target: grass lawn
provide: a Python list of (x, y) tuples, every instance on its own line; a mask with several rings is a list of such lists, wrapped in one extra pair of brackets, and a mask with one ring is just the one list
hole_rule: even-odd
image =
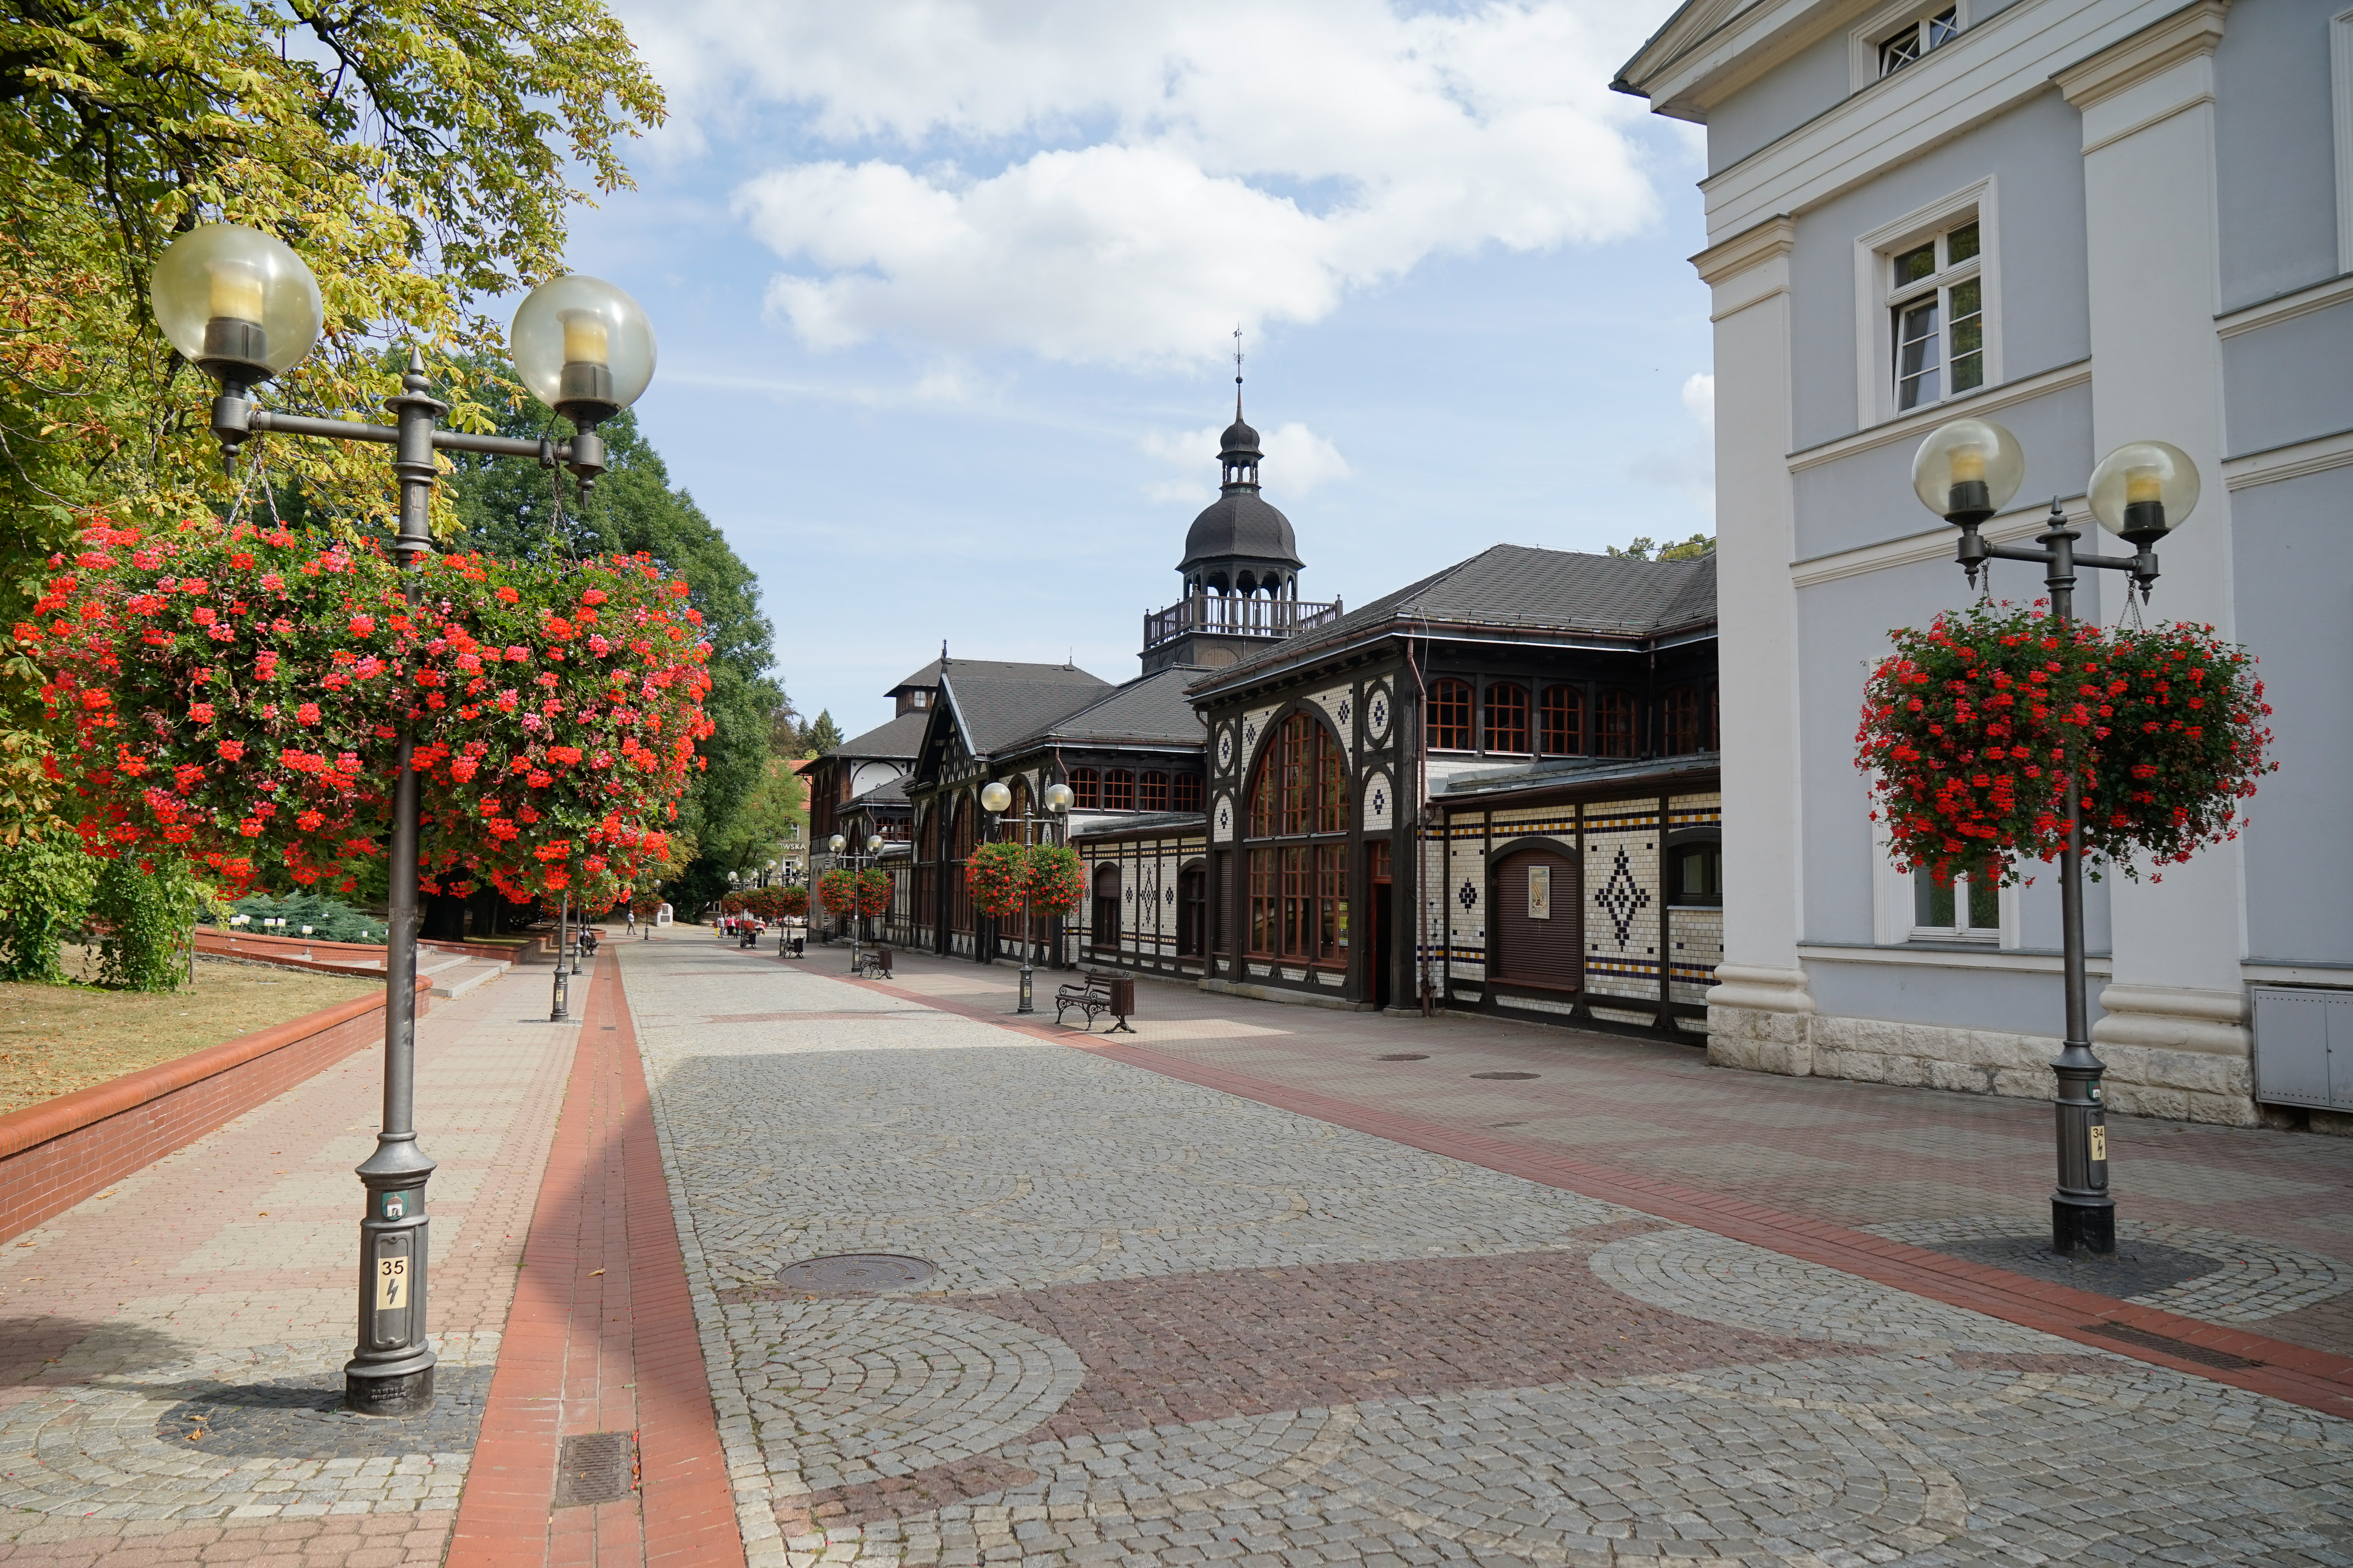
[(11, 1111), (178, 1057), (383, 989), (383, 982), (199, 959), (195, 984), (159, 995), (107, 991), (83, 986), (0, 984), (0, 1113)]

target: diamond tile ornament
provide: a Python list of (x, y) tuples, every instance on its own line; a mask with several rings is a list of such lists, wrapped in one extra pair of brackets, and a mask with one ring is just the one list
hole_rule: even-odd
[(1378, 742), (1386, 738), (1389, 725), (1389, 704), (1387, 689), (1376, 689), (1368, 699), (1366, 721), (1367, 733), (1372, 740)]
[(1466, 878), (1457, 896), (1458, 900), (1466, 911), (1475, 907), (1478, 900), (1478, 893), (1472, 882)]
[(1344, 695), (1338, 705), (1336, 717), (1344, 728), (1349, 723), (1351, 710), (1351, 699)]
[(1595, 902), (1610, 920), (1618, 942), (1622, 945), (1630, 941), (1635, 915), (1652, 901), (1651, 892), (1639, 886), (1632, 873), (1627, 854), (1622, 847), (1616, 852), (1612, 872), (1595, 895)]

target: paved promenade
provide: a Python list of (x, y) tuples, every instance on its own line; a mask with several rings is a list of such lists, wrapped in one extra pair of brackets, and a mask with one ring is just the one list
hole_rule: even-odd
[[(836, 952), (797, 965), (716, 945), (622, 955), (682, 1219), (684, 1255), (748, 1558), (753, 1564), (1065, 1563), (1620, 1563), (1704, 1558), (1751, 1563), (2353, 1562), (2353, 1423), (2314, 1407), (2335, 1397), (2316, 1373), (2278, 1399), (2183, 1362), (2137, 1359), (1723, 1234), (1261, 1101), (1238, 1075), (1264, 1072), (1265, 1095), (1384, 1096), (1388, 1114), (1552, 1123), (1538, 1151), (1588, 1125), (1599, 1142), (1656, 1140), (1652, 1106), (1696, 1100), (1716, 1117), (1677, 1167), (1711, 1147), (1767, 1161), (1747, 1184), (1775, 1201), (1795, 1191), (1785, 1129), (1873, 1131), (1850, 1086), (1784, 1085), (1707, 1072), (1694, 1057), (1509, 1029), (1294, 1012), (1145, 986), (1142, 1049), (1005, 1026), (1011, 974), (917, 962), (887, 988), (838, 979)], [(1563, 1095), (1552, 1076), (1590, 1057), (1610, 1075)], [(1184, 1080), (1212, 1052), (1239, 1094)], [(2084, 1316), (2081, 1293), (2056, 1285), (2042, 1299)], [(1938, 1095), (1933, 1108), (2034, 1113)]]

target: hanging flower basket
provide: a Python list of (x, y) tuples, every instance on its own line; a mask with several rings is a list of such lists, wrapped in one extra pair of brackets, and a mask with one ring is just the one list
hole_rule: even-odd
[(848, 917), (857, 910), (857, 880), (854, 873), (848, 868), (837, 867), (827, 870), (820, 875), (818, 884), (818, 897), (827, 910), (836, 917)]
[(1078, 852), (1065, 846), (1038, 845), (1029, 851), (1026, 871), (1030, 900), (1036, 910), (1041, 914), (1067, 915), (1084, 900), (1085, 876)]
[(788, 886), (776, 890), (779, 917), (790, 919), (805, 918), (809, 909), (809, 892), (805, 886)]
[(858, 873), (856, 887), (856, 910), (860, 917), (878, 918), (889, 912), (895, 892), (894, 880), (890, 872), (879, 868), (867, 868)]
[(2065, 784), (2072, 765), (2082, 794), (2085, 857), (2137, 877), (2137, 858), (2179, 864), (2201, 847), (2237, 837), (2238, 805), (2277, 764), (2266, 758), (2268, 708), (2250, 655), (2214, 637), (2211, 626), (2172, 624), (2151, 628), (2059, 625), (2042, 607), (1984, 603), (1940, 615), (1928, 628), (1892, 632), (1897, 651), (1872, 672), (1857, 738), (1857, 764), (1873, 775), (1873, 820), (1883, 820), (1900, 868), (1926, 866), (1940, 884), (1964, 870), (2015, 882), (2024, 860), (2053, 860), (2064, 846)]
[(1006, 842), (992, 842), (975, 847), (968, 862), (966, 876), (973, 908), (985, 916), (998, 918), (1018, 915), (1023, 908), (1026, 881), (1026, 855), (1021, 846)]
[(423, 829), (420, 888), (465, 894), (480, 876), (517, 901), (569, 891), (584, 899), (612, 893), (666, 858), (668, 826), (700, 760), (694, 743), (713, 731), (701, 704), (710, 684), (698, 613), (681, 603), (687, 586), (633, 556), (538, 566), (438, 556), (408, 578), (371, 548), (200, 519), (150, 535), (98, 523), (71, 560), (61, 557), (31, 620), (14, 627), (16, 643), (50, 672), (46, 700), (69, 723), (56, 769), (70, 787), (78, 830), (93, 854), (163, 851), (201, 861), (234, 891), (275, 864), (298, 884), (355, 889), (355, 871), (385, 853), (402, 726), (413, 732)]

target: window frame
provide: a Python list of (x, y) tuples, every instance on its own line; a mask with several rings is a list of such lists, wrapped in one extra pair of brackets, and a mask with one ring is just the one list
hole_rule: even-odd
[[(1514, 680), (1496, 679), (1485, 683), (1482, 704), (1481, 752), (1513, 756), (1534, 756), (1535, 735), (1531, 725), (1532, 714), (1528, 687)], [(1518, 745), (1501, 745), (1497, 723), (1497, 699), (1507, 693), (1516, 698), (1516, 731), (1504, 730), (1501, 739), (1517, 739)]]
[(1187, 772), (1181, 772), (1172, 775), (1170, 780), (1171, 809), (1181, 814), (1204, 811), (1204, 782), (1201, 774)]
[(1914, 900), (1908, 941), (1959, 942), (2002, 946), (2001, 889), (1994, 889), (1993, 925), (1978, 925), (1973, 917), (1980, 889), (1975, 877), (1967, 873), (1956, 873), (1947, 887), (1954, 902), (1956, 923), (1947, 927), (1923, 922), (1917, 911), (1922, 898), (1934, 896), (1933, 874), (1927, 868), (1916, 868), (1908, 879)]
[[(1849, 28), (1850, 92), (1861, 92), (1881, 82), (1895, 79), (1913, 70), (1940, 50), (1966, 38), (1974, 24), (1975, 0), (1897, 0), (1869, 14)], [(1955, 34), (1943, 44), (1895, 70), (1883, 71), (1881, 49), (1907, 25), (1915, 26), (1947, 10), (1954, 12)]]
[[(1862, 429), (1901, 419), (1933, 417), (1933, 412), (1978, 396), (2002, 384), (2006, 374), (2002, 350), (2000, 238), (1996, 178), (1989, 176), (1858, 237), (1855, 242), (1857, 419)], [(1939, 301), (1939, 396), (1907, 408), (1898, 407), (1896, 310), (1933, 289)], [(1979, 281), (1979, 338), (1983, 369), (1978, 385), (1957, 393), (1950, 389), (1950, 289), (1973, 278)], [(1944, 265), (1927, 277), (1899, 286), (1894, 279), (1894, 258), (1973, 221), (1979, 226), (1978, 255), (1961, 263)]]
[[(1429, 751), (1472, 753), (1477, 750), (1478, 692), (1472, 682), (1461, 677), (1437, 677), (1430, 683), (1426, 725)], [(1460, 708), (1459, 724), (1440, 715), (1452, 713)], [(1461, 743), (1451, 743), (1458, 734)]]
[[(1630, 688), (1614, 687), (1602, 689), (1596, 695), (1593, 706), (1594, 720), (1588, 755), (1617, 760), (1639, 759), (1643, 753), (1643, 703), (1640, 695)], [(1604, 743), (1612, 739), (1605, 731), (1604, 721), (1621, 704), (1627, 726), (1626, 751), (1607, 750)]]
[(1345, 970), (1350, 957), (1348, 858), (1354, 826), (1348, 762), (1341, 738), (1319, 715), (1301, 708), (1272, 723), (1248, 783), (1244, 799), (1241, 868), (1245, 887), (1242, 940), (1247, 956), (1263, 962)]
[(1101, 810), (1101, 771), (1092, 767), (1077, 767), (1071, 770), (1068, 780), (1072, 792), (1072, 810)]
[[(1539, 756), (1577, 756), (1586, 754), (1588, 700), (1584, 687), (1577, 682), (1548, 682), (1539, 689), (1535, 740)], [(1556, 692), (1566, 694), (1568, 701), (1564, 706), (1569, 717), (1569, 743), (1566, 749), (1556, 748), (1551, 743), (1556, 737), (1554, 721), (1556, 706), (1552, 700)]]
[[(1666, 887), (1665, 902), (1669, 908), (1719, 909), (1723, 908), (1723, 847), (1721, 830), (1713, 828), (1697, 828), (1671, 833), (1666, 839), (1663, 853), (1665, 859), (1662, 879)], [(1716, 885), (1712, 894), (1693, 894), (1683, 883), (1682, 868), (1684, 856), (1693, 849), (1704, 849), (1713, 852)]]
[(1135, 799), (1137, 811), (1165, 813), (1169, 810), (1170, 784), (1169, 775), (1161, 770), (1145, 770), (1136, 773), (1135, 781)]
[(1136, 780), (1134, 769), (1108, 768), (1102, 771), (1102, 809), (1108, 811), (1134, 811)]

